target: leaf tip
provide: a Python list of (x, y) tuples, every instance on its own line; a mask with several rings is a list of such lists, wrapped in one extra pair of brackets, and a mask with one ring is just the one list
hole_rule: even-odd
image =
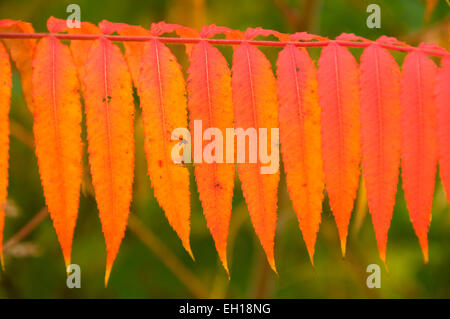
[(62, 243), (61, 241), (62, 252), (63, 250), (63, 256), (66, 268), (67, 270), (71, 263), (71, 241), (69, 245), (64, 245), (67, 243)]
[(112, 264), (108, 264), (110, 265), (107, 265), (105, 274), (104, 283), (105, 288), (107, 288), (111, 272), (112, 266)]
[(310, 260), (312, 266), (315, 267), (314, 264), (314, 245), (310, 246), (309, 244), (307, 247), (307, 249)]
[(219, 257), (224, 268), (227, 274), (229, 280), (230, 278), (229, 270), (228, 266), (226, 254), (226, 251), (224, 252), (219, 253)]
[(345, 258), (346, 254), (346, 244), (347, 240), (346, 235), (345, 236), (341, 236), (340, 243), (341, 241), (341, 247), (342, 257)]
[(383, 248), (379, 248), (379, 254), (380, 258), (385, 265), (386, 268), (386, 251), (384, 247)]
[(71, 258), (69, 253), (68, 257), (65, 253), (64, 256), (64, 258), (66, 269), (67, 274), (69, 274), (69, 267), (71, 264)]
[(114, 261), (116, 257), (117, 253), (113, 254), (110, 254), (109, 250), (107, 253), (107, 258), (106, 267), (105, 276), (104, 280), (105, 288), (107, 288), (111, 272)]
[(384, 243), (378, 245), (379, 256), (387, 273), (389, 273), (389, 270), (386, 261), (386, 242), (382, 242)]
[(230, 275), (229, 269), (227, 264), (226, 261), (224, 262), (222, 262), (224, 268), (226, 272), (228, 280), (230, 281), (231, 278)]
[(428, 264), (429, 260), (429, 253), (428, 240), (426, 234), (423, 236), (421, 236), (421, 238), (419, 240), (422, 251), (424, 262), (426, 264)]
[(268, 257), (268, 261), (271, 268), (275, 273), (278, 276), (277, 268), (276, 267), (274, 258), (273, 256), (269, 258)]
[(387, 263), (386, 264), (385, 260), (383, 260), (383, 263), (386, 273), (389, 273), (389, 269)]
[(183, 246), (184, 248), (187, 252), (193, 261), (195, 262), (196, 260), (194, 256), (191, 248), (190, 245), (189, 241), (185, 242), (183, 242)]

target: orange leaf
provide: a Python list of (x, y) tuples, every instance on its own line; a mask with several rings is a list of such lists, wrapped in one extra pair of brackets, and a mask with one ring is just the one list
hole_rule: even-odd
[[(142, 59), (142, 55), (145, 42), (124, 41), (123, 44), (125, 48), (125, 57), (129, 66), (135, 87), (137, 87), (139, 78), (139, 73)], [(98, 24), (103, 34), (107, 34), (111, 33), (116, 32), (120, 35), (127, 36), (149, 36), (151, 32), (140, 26), (130, 25), (123, 23), (114, 23), (104, 20)]]
[[(68, 28), (66, 20), (50, 17), (47, 22), (47, 27), (49, 31), (53, 33), (66, 32), (70, 34), (100, 34), (99, 28), (93, 24), (89, 22), (81, 22), (80, 28)], [(89, 50), (95, 40), (71, 40), (70, 49), (72, 53), (77, 69), (80, 81), (81, 83), (84, 76), (84, 66), (88, 56)]]
[(434, 97), (437, 68), (433, 61), (420, 51), (413, 51), (406, 56), (403, 65), (401, 89), (402, 145), (402, 172), (403, 186), (406, 200), (413, 226), (421, 246), (425, 262), (428, 262), (428, 242), (427, 235), (431, 218), (431, 211), (433, 198), (437, 160), (436, 109)]
[(45, 37), (38, 43), (33, 61), (32, 89), (34, 105), (34, 130), (35, 142), (40, 174), (47, 206), (62, 248), (66, 266), (70, 264), (72, 239), (77, 217), (82, 170), (81, 114), (81, 105), (79, 97), (79, 83), (77, 78), (76, 67), (69, 48), (53, 37)]
[(288, 44), (279, 54), (277, 64), (278, 94), (280, 106), (279, 112), (280, 139), (287, 186), (288, 190), (311, 261), (313, 263), (314, 248), (321, 218), (324, 182), (321, 151), (320, 110), (318, 103), (316, 69), (314, 62), (310, 57), (305, 49), (300, 49)]
[[(221, 140), (215, 134), (209, 139), (204, 139), (203, 144), (199, 143), (194, 139), (192, 143), (194, 148), (204, 153), (210, 145), (214, 145), (214, 155), (218, 156), (211, 162), (195, 163), (195, 174), (199, 193), (208, 227), (214, 239), (217, 250), (224, 267), (228, 274), (227, 256), (226, 252), (228, 232), (232, 203), (235, 170), (234, 163), (225, 163), (225, 155), (226, 145), (225, 140), (226, 128), (233, 128), (233, 110), (231, 84), (231, 74), (227, 62), (219, 50), (204, 40), (193, 46), (190, 57), (190, 66), (188, 70), (189, 76), (187, 86), (189, 97), (188, 102), (191, 133), (203, 135), (207, 129), (216, 128), (220, 130)], [(194, 124), (195, 119), (202, 121), (202, 132), (195, 132)], [(221, 148), (222, 154), (217, 150)]]
[[(184, 38), (196, 38), (199, 36), (199, 32), (195, 29), (186, 27), (176, 24), (169, 24), (162, 21), (157, 23), (152, 23), (151, 28), (151, 32), (153, 36), (159, 36), (165, 33), (175, 32), (179, 37)], [(193, 45), (192, 43), (185, 43), (185, 51), (188, 57), (190, 55)]]
[[(271, 128), (278, 128), (278, 107), (276, 82), (269, 62), (263, 53), (257, 48), (244, 42), (235, 49), (233, 56), (232, 81), (235, 127), (245, 130), (249, 128), (267, 128), (267, 144), (271, 139)], [(274, 243), (277, 215), (277, 193), (279, 178), (279, 170), (274, 174), (261, 174), (262, 161), (259, 155), (255, 163), (250, 163), (247, 155), (246, 162), (238, 164), (238, 171), (244, 197), (248, 207), (253, 225), (265, 252), (271, 268), (276, 272), (274, 257)], [(257, 141), (259, 150), (262, 145), (261, 141)], [(251, 151), (246, 146), (246, 155)], [(274, 151), (269, 145), (267, 149)], [(257, 140), (260, 135), (257, 131)]]
[(450, 203), (450, 127), (450, 57), (447, 57), (442, 60), (436, 83), (436, 103), (438, 115), (437, 116), (439, 149), (440, 161), (440, 175), (445, 188), (448, 200)]
[(389, 52), (374, 43), (365, 49), (361, 57), (361, 131), (362, 153), (362, 166), (367, 192), (369, 210), (371, 214), (381, 259), (385, 262), (387, 238), (394, 205), (398, 181), (398, 173), (400, 162), (401, 134), (400, 129), (400, 70), (394, 59)]
[(3, 252), (2, 244), (3, 240), (3, 233), (6, 203), (7, 199), (8, 178), (9, 156), (9, 116), (12, 81), (11, 67), (9, 57), (3, 44), (0, 41), (0, 260), (2, 268), (4, 269)]
[[(11, 56), (12, 62), (13, 60), (21, 78), (22, 89), (28, 109), (32, 112), (33, 103), (32, 100), (32, 82), (32, 59), (34, 50), (36, 43), (36, 39), (2, 39)], [(16, 21), (7, 19), (5, 20), (0, 20), (0, 31), (3, 32), (30, 33), (34, 33), (34, 30), (31, 24), (21, 21)]]
[(175, 57), (165, 45), (155, 39), (146, 43), (143, 51), (138, 91), (141, 105), (145, 139), (144, 144), (148, 168), (148, 172), (155, 196), (164, 211), (169, 222), (180, 238), (185, 249), (193, 257), (190, 246), (189, 236), (190, 232), (190, 206), (189, 173), (186, 167), (182, 164), (177, 164), (172, 161), (171, 155), (173, 147), (178, 143), (184, 142), (179, 140), (172, 140), (172, 132), (177, 128), (187, 128), (186, 93), (185, 84), (181, 68)]
[(360, 147), (359, 90), (359, 73), (358, 66), (354, 57), (347, 49), (334, 43), (332, 43), (323, 49), (319, 60), (318, 81), (318, 88), (320, 103), (322, 110), (322, 147), (325, 182), (330, 204), (336, 221), (340, 237), (342, 253), (345, 257), (347, 233), (352, 210), (358, 187), (359, 179)]
[(87, 129), (89, 158), (94, 189), (107, 248), (107, 257), (105, 283), (107, 283), (112, 265), (118, 252), (126, 227), (130, 204), (132, 197), (132, 188), (134, 168), (134, 108), (131, 78), (126, 61), (118, 47), (108, 40), (101, 38), (96, 40), (90, 49), (85, 65), (85, 75), (83, 79)]

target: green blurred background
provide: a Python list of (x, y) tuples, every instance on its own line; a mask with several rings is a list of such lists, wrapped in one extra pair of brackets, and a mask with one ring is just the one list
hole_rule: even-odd
[[(72, 261), (81, 267), (81, 289), (67, 289), (62, 255), (49, 216), (41, 212), (45, 205), (33, 148), (32, 117), (25, 106), (18, 75), (14, 72), (11, 115), (10, 186), (5, 228), (6, 272), (0, 274), (0, 298), (199, 298), (427, 298), (450, 297), (450, 220), (449, 209), (441, 182), (437, 179), (429, 237), (430, 247), (430, 264), (424, 265), (418, 241), (414, 234), (404, 199), (400, 180), (388, 244), (387, 257), (388, 273), (378, 256), (374, 233), (364, 194), (361, 188), (351, 220), (346, 259), (341, 257), (337, 230), (326, 199), (323, 206), (322, 221), (316, 247), (315, 268), (311, 266), (287, 192), (283, 172), (279, 189), (279, 211), (275, 247), (278, 278), (270, 269), (250, 222), (249, 216), (237, 179), (234, 193), (228, 252), (231, 276), (229, 281), (219, 261), (201, 209), (191, 167), (192, 215), (191, 242), (196, 261), (191, 261), (154, 198), (146, 172), (139, 107), (136, 105), (136, 163), (133, 199), (129, 227), (113, 269), (108, 288), (104, 289), (105, 246), (94, 198), (90, 194), (91, 184), (86, 157), (84, 161), (85, 173), (80, 202), (79, 216), (74, 238)], [(382, 34), (396, 37), (413, 45), (423, 41), (437, 43), (449, 49), (450, 8), (446, 0), (369, 0), (230, 0), (224, 1), (202, 0), (95, 1), (3, 0), (0, 4), (0, 19), (18, 19), (31, 22), (38, 32), (45, 32), (47, 17), (67, 18), (66, 8), (69, 3), (80, 4), (82, 20), (96, 23), (104, 19), (149, 27), (152, 22), (165, 21), (195, 27), (212, 23), (238, 29), (258, 26), (285, 32), (305, 31), (331, 37), (348, 31), (374, 40)], [(369, 289), (366, 285), (366, 267), (374, 262), (382, 267), (381, 289)], [(381, 29), (366, 28), (366, 6), (377, 2), (381, 7)], [(187, 63), (182, 46), (170, 45), (186, 72)], [(273, 65), (279, 49), (263, 48)], [(20, 231), (25, 226), (33, 229), (22, 239)], [(231, 59), (231, 48), (221, 48), (227, 59)], [(311, 49), (310, 53), (316, 59), (321, 49)], [(393, 53), (400, 64), (405, 54)], [(358, 58), (361, 49), (351, 49)], [(9, 240), (18, 234), (20, 241)]]

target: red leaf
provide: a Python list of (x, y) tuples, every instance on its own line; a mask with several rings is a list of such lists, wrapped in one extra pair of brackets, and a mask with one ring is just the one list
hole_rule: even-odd
[(324, 183), (321, 152), (320, 111), (317, 92), (316, 68), (314, 62), (305, 49), (300, 49), (288, 44), (280, 53), (277, 62), (278, 95), (280, 104), (279, 111), (280, 140), (288, 191), (298, 218), (299, 225), (312, 263), (315, 248), (315, 244), (321, 218)]
[(322, 146), (325, 180), (326, 187), (331, 208), (335, 217), (340, 237), (342, 254), (345, 255), (348, 227), (358, 187), (359, 179), (360, 146), (359, 89), (359, 73), (358, 66), (354, 57), (347, 49), (334, 43), (332, 43), (323, 49), (319, 60), (318, 81), (318, 89), (322, 114)]
[(431, 211), (433, 198), (437, 160), (436, 111), (434, 97), (437, 66), (422, 51), (411, 51), (404, 60), (401, 87), (402, 147), (402, 172), (403, 186), (406, 200), (413, 226), (421, 246), (425, 262), (428, 262), (428, 242), (427, 235), (431, 218)]
[(398, 181), (398, 171), (400, 163), (401, 136), (400, 127), (400, 70), (394, 59), (389, 52), (374, 43), (365, 49), (361, 57), (361, 130), (362, 152), (362, 170), (366, 185), (369, 210), (371, 214), (377, 240), (378, 247), (381, 259), (385, 262), (387, 238), (394, 205)]
[[(231, 74), (227, 62), (218, 49), (214, 47), (205, 41), (201, 42), (193, 46), (190, 57), (190, 66), (188, 70), (189, 76), (187, 86), (189, 97), (188, 102), (191, 134), (202, 134), (209, 129), (216, 128), (220, 130), (222, 140), (214, 133), (210, 140), (203, 140), (203, 144), (199, 144), (194, 138), (193, 143), (193, 148), (205, 153), (213, 142), (215, 160), (199, 163), (194, 163), (196, 180), (199, 193), (208, 227), (214, 239), (218, 253), (225, 269), (229, 274), (226, 251), (229, 223), (231, 213), (235, 170), (234, 163), (225, 163), (226, 138), (226, 128), (233, 128), (233, 110), (231, 86)], [(202, 120), (202, 132), (194, 132), (194, 124), (196, 120)], [(215, 31), (221, 31), (219, 28), (208, 32), (209, 37)], [(218, 151), (222, 148), (222, 154)]]
[[(268, 144), (271, 139), (271, 128), (278, 127), (278, 108), (276, 84), (270, 63), (261, 51), (244, 41), (233, 53), (232, 81), (235, 127), (244, 129), (253, 128), (257, 130), (261, 128), (267, 128)], [(276, 272), (273, 250), (277, 215), (277, 191), (279, 179), (279, 170), (274, 174), (261, 174), (262, 163), (259, 157), (255, 163), (249, 163), (248, 155), (245, 163), (238, 163), (239, 176), (244, 197), (248, 207), (253, 225), (263, 247), (270, 265)], [(269, 145), (269, 153), (276, 150)], [(246, 148), (247, 155), (250, 149)], [(259, 132), (256, 137), (259, 139)]]

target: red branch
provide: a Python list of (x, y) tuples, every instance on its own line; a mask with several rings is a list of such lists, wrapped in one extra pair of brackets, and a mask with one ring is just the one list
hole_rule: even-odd
[(66, 40), (94, 40), (100, 37), (103, 37), (112, 41), (131, 41), (138, 42), (147, 41), (155, 39), (165, 43), (185, 44), (188, 43), (197, 43), (201, 41), (207, 41), (212, 44), (223, 45), (237, 45), (246, 42), (253, 45), (277, 47), (281, 47), (290, 44), (300, 47), (322, 47), (334, 42), (347, 47), (366, 47), (372, 44), (376, 44), (384, 48), (397, 51), (408, 52), (415, 50), (421, 51), (429, 55), (441, 57), (450, 55), (450, 53), (437, 51), (409, 46), (401, 46), (371, 41), (359, 42), (336, 40), (302, 42), (280, 41), (249, 40), (239, 39), (220, 39), (198, 38), (154, 37), (156, 36), (126, 36), (114, 35), (92, 34), (70, 34), (48, 33), (16, 33), (0, 32), (0, 38), (17, 39), (35, 39), (50, 36)]

